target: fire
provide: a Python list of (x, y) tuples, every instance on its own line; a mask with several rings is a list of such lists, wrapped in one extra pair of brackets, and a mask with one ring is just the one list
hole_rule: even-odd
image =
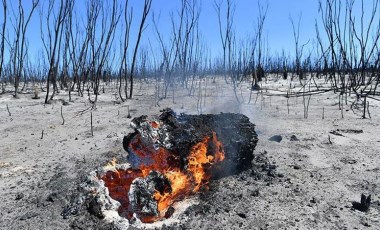
[[(181, 168), (180, 163), (179, 154), (171, 152), (162, 147), (155, 149), (153, 147), (144, 145), (140, 137), (135, 138), (130, 144), (134, 152), (140, 157), (139, 168), (137, 169), (119, 170), (109, 171), (101, 178), (105, 183), (109, 190), (110, 196), (121, 203), (119, 214), (129, 219), (133, 216), (133, 211), (130, 206), (128, 195), (132, 182), (137, 178), (144, 178), (148, 176), (151, 171), (158, 171), (170, 182), (170, 189), (165, 189), (164, 192), (155, 190), (152, 198), (157, 202), (157, 209), (159, 214), (156, 216), (147, 216), (141, 217), (142, 221), (147, 223), (156, 221), (164, 218), (167, 210), (172, 206), (174, 202), (181, 200), (197, 192), (202, 189), (207, 189), (208, 182), (211, 176), (209, 172), (210, 167), (215, 164), (224, 160), (225, 156), (222, 144), (217, 138), (216, 134), (214, 131), (212, 135), (204, 137), (203, 140), (192, 146), (186, 159), (185, 167)], [(109, 165), (115, 165), (116, 161), (112, 161)], [(152, 127), (160, 124), (152, 123)]]
[[(191, 149), (191, 153), (188, 159), (189, 161), (189, 169), (192, 173), (195, 180), (196, 186), (192, 192), (197, 192), (205, 183), (204, 181), (209, 179), (210, 174), (205, 173), (209, 166), (215, 163), (223, 161), (225, 157), (223, 148), (221, 142), (218, 141), (215, 132), (213, 132), (212, 138), (206, 137), (203, 142), (198, 143)], [(214, 154), (207, 154), (209, 150)]]

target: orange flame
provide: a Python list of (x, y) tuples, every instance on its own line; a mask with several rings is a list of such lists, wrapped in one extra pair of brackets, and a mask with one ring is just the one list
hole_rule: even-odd
[(187, 158), (187, 166), (181, 171), (176, 155), (163, 148), (156, 150), (150, 147), (141, 148), (141, 140), (138, 138), (130, 143), (136, 154), (144, 159), (148, 159), (151, 164), (147, 163), (142, 163), (140, 169), (123, 171), (109, 172), (102, 178), (109, 190), (109, 194), (113, 199), (118, 200), (121, 204), (119, 211), (120, 214), (130, 219), (133, 213), (129, 210), (128, 191), (133, 180), (138, 177), (146, 177), (150, 171), (155, 170), (160, 172), (168, 178), (171, 186), (171, 192), (167, 192), (161, 195), (157, 190), (152, 197), (157, 201), (158, 206), (159, 216), (153, 217), (147, 217), (142, 219), (143, 222), (153, 222), (163, 218), (167, 209), (175, 202), (191, 195), (197, 192), (202, 188), (206, 188), (211, 175), (208, 173), (208, 169), (213, 165), (224, 160), (225, 156), (222, 144), (217, 138), (214, 131), (211, 137), (206, 137), (200, 142), (196, 144), (190, 149), (190, 153)]

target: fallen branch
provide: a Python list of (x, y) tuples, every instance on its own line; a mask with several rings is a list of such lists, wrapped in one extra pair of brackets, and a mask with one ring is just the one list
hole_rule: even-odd
[(86, 113), (93, 110), (96, 110), (96, 104), (92, 104), (91, 106), (83, 110), (79, 111), (75, 113), (75, 117), (77, 117)]
[(363, 130), (359, 129), (337, 129), (336, 131), (342, 132), (344, 133), (348, 133), (359, 134), (363, 133)]
[(295, 93), (291, 94), (287, 93), (276, 94), (268, 93), (262, 93), (266, 96), (283, 96), (288, 98), (289, 97), (299, 97), (315, 95), (326, 93), (334, 90), (332, 89), (327, 89), (323, 90), (318, 90), (310, 91), (303, 93)]
[(369, 98), (373, 100), (380, 101), (380, 99), (372, 97), (373, 96), (367, 96), (365, 97)]

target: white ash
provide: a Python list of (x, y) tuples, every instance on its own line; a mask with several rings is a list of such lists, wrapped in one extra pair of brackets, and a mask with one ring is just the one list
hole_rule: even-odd
[[(147, 229), (152, 229), (159, 228), (163, 226), (169, 226), (184, 220), (186, 217), (183, 215), (187, 208), (200, 202), (196, 196), (176, 203), (172, 206), (175, 210), (173, 214), (170, 218), (157, 221), (153, 223), (142, 223), (135, 212), (131, 221), (119, 215), (118, 210), (121, 204), (109, 195), (109, 191), (101, 177), (105, 175), (108, 171), (125, 170), (131, 168), (129, 164), (110, 164), (103, 167), (100, 167), (96, 170), (89, 173), (85, 180), (80, 184), (81, 192), (72, 202), (69, 207), (66, 208), (66, 212), (73, 212), (67, 215), (76, 215), (83, 205), (87, 203), (91, 210), (105, 221), (114, 225), (118, 229), (124, 230), (133, 227)], [(139, 181), (145, 182), (144, 178), (136, 178), (133, 182), (131, 188)]]

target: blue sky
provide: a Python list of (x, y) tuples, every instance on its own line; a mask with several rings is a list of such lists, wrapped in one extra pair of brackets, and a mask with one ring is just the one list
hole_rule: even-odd
[[(320, 21), (320, 15), (318, 12), (318, 0), (260, 0), (265, 5), (266, 1), (269, 6), (264, 28), (264, 35), (266, 36), (271, 54), (281, 53), (284, 48), (286, 54), (294, 54), (294, 41), (292, 27), (289, 17), (293, 17), (296, 24), (298, 22), (298, 18), (301, 14), (300, 33), (300, 43), (304, 43), (309, 40), (311, 45), (315, 39), (315, 20)], [(200, 0), (202, 7), (200, 19), (200, 30), (206, 43), (210, 49), (214, 57), (222, 53), (218, 27), (217, 15), (213, 6), (215, 0)], [(235, 0), (236, 6), (236, 10), (234, 18), (234, 27), (237, 39), (243, 39), (248, 37), (253, 33), (258, 13), (258, 0)], [(161, 14), (159, 25), (162, 32), (168, 37), (170, 32), (170, 13), (180, 8), (181, 0), (153, 0), (152, 11), (156, 15)], [(36, 54), (42, 47), (38, 9), (32, 19), (27, 35), (30, 46), (30, 57), (36, 57)], [(139, 22), (143, 4), (143, 0), (130, 0), (130, 5), (133, 7), (135, 15), (134, 22), (131, 32), (131, 39), (133, 45), (137, 32), (137, 27)], [(148, 26), (143, 35), (142, 46), (148, 46), (148, 40), (154, 44), (156, 37), (154, 33), (151, 19), (152, 13), (147, 21)], [(76, 0), (76, 9), (80, 15), (85, 15), (84, 0)], [(26, 10), (30, 7), (32, 0), (21, 0)], [(8, 0), (8, 4), (17, 4), (17, 2)], [(48, 0), (39, 0), (47, 6)], [(8, 20), (8, 30), (11, 31), (10, 20)], [(322, 35), (325, 33), (320, 25), (320, 30)], [(365, 0), (365, 3), (372, 2), (371, 0)], [(125, 1), (119, 0), (121, 5)], [(0, 19), (4, 16), (0, 12)], [(11, 11), (7, 15), (11, 18)]]
[[(268, 0), (268, 9), (267, 16), (264, 28), (264, 33), (267, 37), (271, 52), (281, 52), (283, 48), (287, 52), (293, 52), (294, 48), (294, 41), (291, 23), (289, 18), (293, 17), (296, 23), (300, 14), (302, 18), (300, 25), (300, 42), (305, 42), (315, 37), (315, 19), (319, 19), (318, 8), (318, 0)], [(236, 6), (236, 10), (234, 20), (234, 26), (237, 37), (243, 39), (253, 33), (258, 13), (258, 0), (235, 0)], [(217, 15), (213, 6), (215, 0), (201, 0), (202, 4), (202, 10), (200, 20), (200, 26), (202, 33), (211, 49), (214, 55), (216, 55), (221, 52), (221, 41), (220, 43)], [(180, 6), (180, 0), (154, 0), (153, 7), (157, 15), (160, 11), (162, 16), (160, 26), (166, 24), (170, 25), (168, 17), (163, 16), (169, 12), (174, 10)], [(264, 4), (266, 1), (260, 0)]]

